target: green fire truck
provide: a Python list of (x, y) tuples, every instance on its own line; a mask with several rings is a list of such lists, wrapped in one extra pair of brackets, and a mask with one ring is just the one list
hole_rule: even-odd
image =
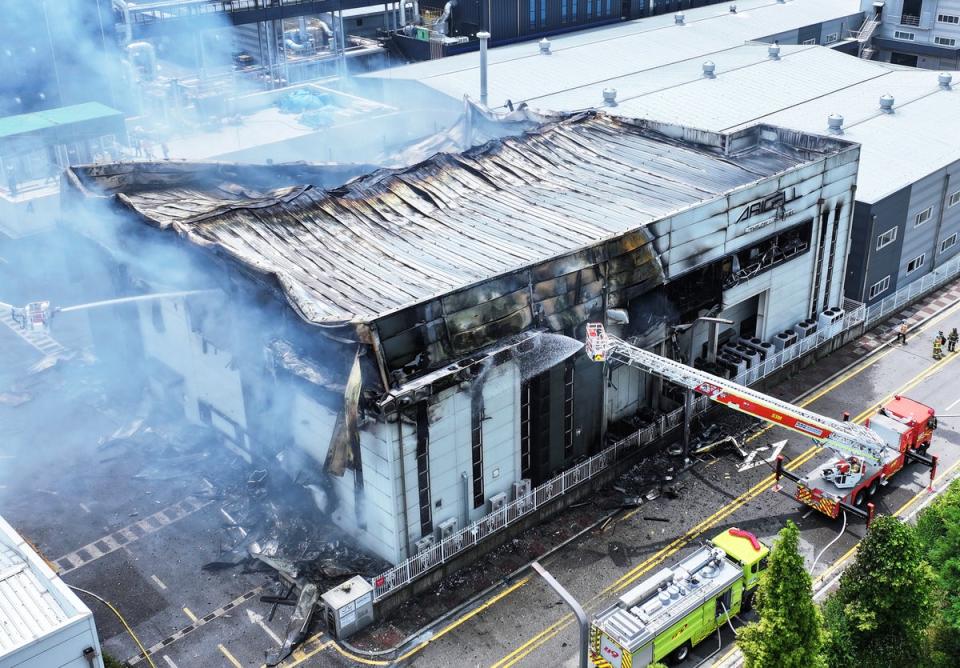
[(731, 528), (717, 535), (707, 544), (672, 567), (664, 568), (621, 596), (616, 603), (595, 617), (590, 628), (590, 658), (596, 668), (642, 668), (659, 661), (678, 663), (685, 660), (693, 647), (714, 633), (734, 615), (750, 609), (760, 576), (767, 566), (769, 549), (750, 533), (736, 528)]

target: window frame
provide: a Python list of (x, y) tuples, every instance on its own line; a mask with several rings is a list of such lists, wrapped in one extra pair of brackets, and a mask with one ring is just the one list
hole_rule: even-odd
[(874, 299), (888, 290), (889, 290), (891, 281), (891, 275), (886, 276), (869, 287), (868, 292), (868, 299)]
[(938, 14), (937, 19), (937, 23), (943, 23), (949, 25), (960, 25), (960, 15), (942, 14)]
[(894, 39), (902, 41), (915, 41), (916, 37), (916, 34), (912, 32), (902, 31), (896, 30), (898, 31), (894, 31)]
[(947, 207), (950, 208), (960, 203), (960, 189), (948, 195), (948, 203)]
[[(896, 242), (899, 228), (895, 226), (895, 227), (889, 229), (878, 235), (875, 247), (875, 250), (878, 251)], [(884, 239), (885, 236), (892, 234), (889, 239)]]
[(817, 45), (818, 41), (818, 40), (814, 38), (815, 39), (809, 39), (802, 42), (801, 45)]
[[(958, 238), (958, 233), (955, 232), (951, 235), (941, 240), (939, 245), (940, 253), (943, 253), (950, 249), (957, 244)], [(950, 242), (948, 245), (944, 245), (949, 241)]]
[(824, 38), (824, 44), (831, 44), (839, 41), (839, 33), (829, 33)]
[(934, 36), (934, 43), (941, 46), (952, 47), (956, 47), (956, 40), (955, 38), (939, 36)]
[[(926, 251), (920, 255), (914, 258), (907, 263), (906, 268), (906, 275), (909, 275), (915, 272), (921, 268), (925, 265), (925, 261)], [(911, 265), (916, 265), (914, 266), (911, 269)]]
[[(916, 213), (914, 218), (915, 222), (914, 227), (918, 227), (926, 223), (932, 219), (932, 211), (933, 207), (931, 206), (925, 209), (920, 211)], [(925, 215), (922, 221), (921, 217)]]

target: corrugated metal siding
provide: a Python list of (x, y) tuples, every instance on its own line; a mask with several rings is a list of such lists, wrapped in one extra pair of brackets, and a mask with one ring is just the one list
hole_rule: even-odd
[[(905, 224), (901, 260), (898, 276), (898, 284), (902, 286), (929, 273), (933, 269), (934, 251), (944, 176), (944, 172), (938, 172), (916, 182), (912, 187)], [(922, 254), (925, 254), (925, 261), (920, 269), (907, 274), (907, 264)], [(915, 223), (916, 215), (928, 208), (931, 210), (930, 218), (918, 227)]]
[[(955, 163), (946, 170), (949, 177), (948, 186), (946, 190), (945, 205), (939, 238), (937, 244), (937, 260), (938, 264), (949, 259), (960, 252), (960, 202), (949, 207), (950, 196), (956, 193), (960, 198), (960, 163)], [(940, 252), (940, 244), (954, 234), (958, 234), (958, 242), (944, 252)]]

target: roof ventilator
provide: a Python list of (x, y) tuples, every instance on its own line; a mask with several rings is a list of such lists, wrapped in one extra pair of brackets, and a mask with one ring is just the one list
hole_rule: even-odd
[(780, 48), (779, 43), (776, 41), (768, 47), (768, 57), (773, 60), (780, 60)]
[(551, 55), (551, 42), (546, 38), (542, 38), (539, 43), (539, 50), (542, 55)]
[(734, 2), (729, 5), (729, 12), (732, 13), (737, 13), (737, 6)]
[(894, 114), (894, 104), (895, 100), (893, 96), (889, 94), (885, 94), (880, 97), (879, 103), (882, 112), (888, 114)]
[(617, 106), (616, 98), (617, 92), (615, 88), (603, 88), (603, 101), (606, 106)]
[(703, 76), (710, 79), (716, 78), (715, 71), (716, 65), (711, 61), (705, 61), (702, 66)]
[(839, 135), (843, 134), (843, 127), (844, 119), (842, 115), (833, 112), (828, 118), (828, 131), (832, 134)]
[(480, 101), (483, 106), (487, 106), (488, 100), (488, 41), (491, 36), (489, 32), (477, 32), (477, 37), (480, 42)]
[(685, 15), (682, 13), (676, 13), (674, 17), (675, 21), (675, 24), (679, 25), (683, 25), (685, 21)]
[(951, 90), (952, 74), (945, 72), (939, 74), (938, 79), (939, 85), (941, 89), (947, 90)]

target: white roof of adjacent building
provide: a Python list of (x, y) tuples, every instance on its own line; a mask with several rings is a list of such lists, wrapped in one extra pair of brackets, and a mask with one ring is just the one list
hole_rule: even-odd
[[(960, 159), (960, 136), (942, 130), (960, 125), (960, 73), (952, 73), (957, 90), (940, 89), (937, 71), (904, 68), (864, 60), (819, 46), (781, 45), (777, 61), (768, 56), (768, 46), (750, 40), (853, 14), (860, 8), (857, 0), (790, 0), (784, 4), (768, 1), (738, 2), (738, 13), (731, 14), (726, 3), (686, 12), (686, 26), (675, 26), (672, 14), (555, 38), (551, 56), (540, 55), (534, 42), (490, 49), (489, 98), (494, 108), (510, 99), (515, 105), (525, 101), (532, 109), (557, 112), (603, 107), (603, 89), (616, 88), (617, 107), (606, 109), (613, 114), (659, 121), (717, 132), (731, 131), (760, 122), (825, 135), (828, 115), (836, 112), (844, 117), (844, 138), (862, 144), (857, 200), (871, 204)], [(368, 76), (415, 80), (457, 99), (478, 94), (478, 56), (474, 53), (373, 73)], [(886, 93), (896, 98), (893, 115), (880, 111), (879, 98)], [(715, 63), (715, 78), (703, 77), (703, 62)]]
[(0, 664), (3, 664), (3, 658), (39, 639), (49, 635), (66, 625), (91, 615), (90, 611), (13, 528), (0, 516)]
[[(772, 0), (740, 0), (737, 13), (731, 13), (726, 3), (686, 11), (684, 25), (676, 25), (673, 14), (669, 14), (558, 36), (551, 38), (551, 56), (540, 55), (536, 40), (495, 48), (489, 51), (489, 99), (497, 106), (509, 98), (515, 102), (588, 85), (601, 86), (605, 81), (739, 46), (747, 42), (860, 13), (859, 0), (789, 0), (783, 3)], [(364, 76), (379, 78), (414, 79), (458, 99), (466, 94), (478, 97), (478, 54), (474, 52), (375, 72)], [(858, 29), (860, 25), (850, 24), (846, 29)]]

